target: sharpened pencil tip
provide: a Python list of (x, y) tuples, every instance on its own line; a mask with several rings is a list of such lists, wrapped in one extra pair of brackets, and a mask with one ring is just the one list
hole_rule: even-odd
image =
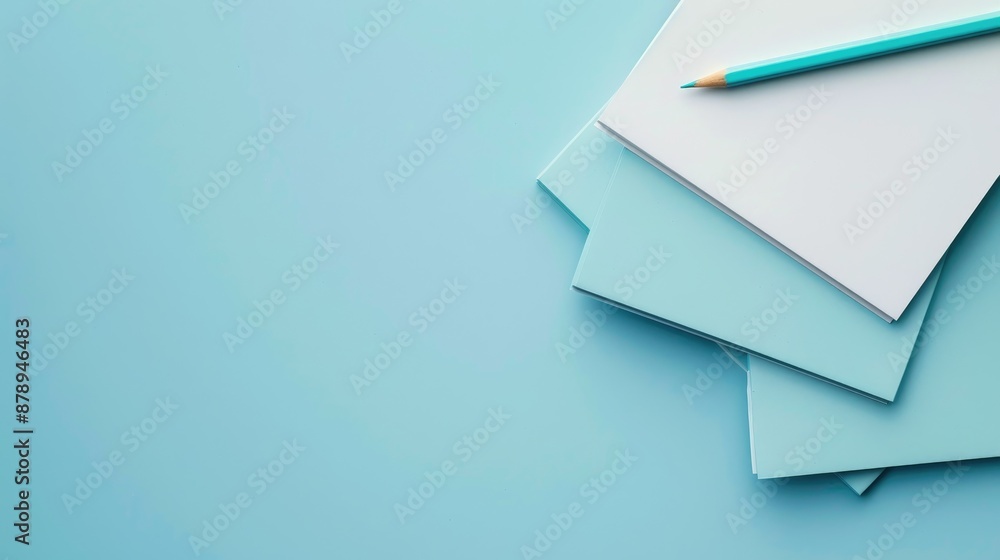
[(728, 86), (725, 69), (712, 74), (699, 78), (681, 86), (681, 88), (724, 88)]

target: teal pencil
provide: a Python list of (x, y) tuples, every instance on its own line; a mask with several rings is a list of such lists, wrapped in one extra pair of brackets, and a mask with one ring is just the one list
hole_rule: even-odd
[(682, 88), (708, 87), (721, 88), (733, 87), (779, 77), (881, 56), (1000, 31), (1000, 11), (978, 16), (911, 30), (818, 49), (725, 69), (683, 85)]

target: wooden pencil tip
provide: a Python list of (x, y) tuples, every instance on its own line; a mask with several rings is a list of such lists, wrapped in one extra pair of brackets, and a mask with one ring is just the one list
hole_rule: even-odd
[(722, 88), (727, 87), (726, 72), (722, 70), (690, 82), (681, 86), (681, 88)]

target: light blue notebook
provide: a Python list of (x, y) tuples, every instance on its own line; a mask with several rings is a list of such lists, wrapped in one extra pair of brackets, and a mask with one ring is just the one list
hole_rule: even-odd
[(762, 239), (749, 233), (743, 226), (631, 152), (625, 152), (596, 224), (589, 235), (573, 284), (575, 288), (597, 298), (750, 353), (755, 354), (885, 402), (894, 400), (908, 360), (904, 341), (919, 332), (937, 277), (937, 270), (900, 320), (890, 325)]
[(546, 168), (537, 179), (538, 185), (545, 190), (583, 227), (588, 231), (597, 218), (603, 198), (626, 148), (596, 127), (597, 115), (593, 118)]
[(839, 478), (849, 487), (859, 495), (861, 495), (870, 488), (873, 483), (883, 474), (884, 469), (865, 469), (867, 470), (853, 471), (840, 473), (836, 473)]
[(917, 343), (905, 382), (895, 403), (886, 407), (844, 392), (830, 391), (820, 383), (751, 357), (754, 429), (758, 476), (765, 478), (788, 473), (790, 462), (795, 462), (796, 474), (811, 474), (854, 469), (966, 460), (1000, 456), (1000, 440), (993, 429), (1000, 421), (1000, 377), (995, 353), (1000, 295), (1000, 193), (991, 191), (947, 254), (938, 290)]
[[(538, 179), (539, 186), (546, 190), (583, 228), (589, 231), (591, 225), (596, 219), (603, 197), (610, 185), (625, 148), (594, 126), (597, 117), (587, 124), (542, 173)], [(882, 468), (862, 471), (838, 473), (840, 479), (859, 495), (863, 494), (882, 473)], [(746, 354), (721, 345), (722, 350), (746, 372), (748, 367)]]

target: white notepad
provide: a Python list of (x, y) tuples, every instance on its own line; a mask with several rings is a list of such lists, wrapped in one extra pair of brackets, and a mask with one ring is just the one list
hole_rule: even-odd
[(893, 15), (894, 0), (686, 0), (677, 8), (601, 116), (599, 125), (626, 145), (888, 321), (898, 319), (1000, 173), (1000, 110), (1000, 35), (986, 36), (726, 90), (680, 89), (679, 85), (726, 67), (873, 36), (896, 24), (908, 29), (997, 10), (997, 0), (958, 0), (924, 3), (903, 21)]

